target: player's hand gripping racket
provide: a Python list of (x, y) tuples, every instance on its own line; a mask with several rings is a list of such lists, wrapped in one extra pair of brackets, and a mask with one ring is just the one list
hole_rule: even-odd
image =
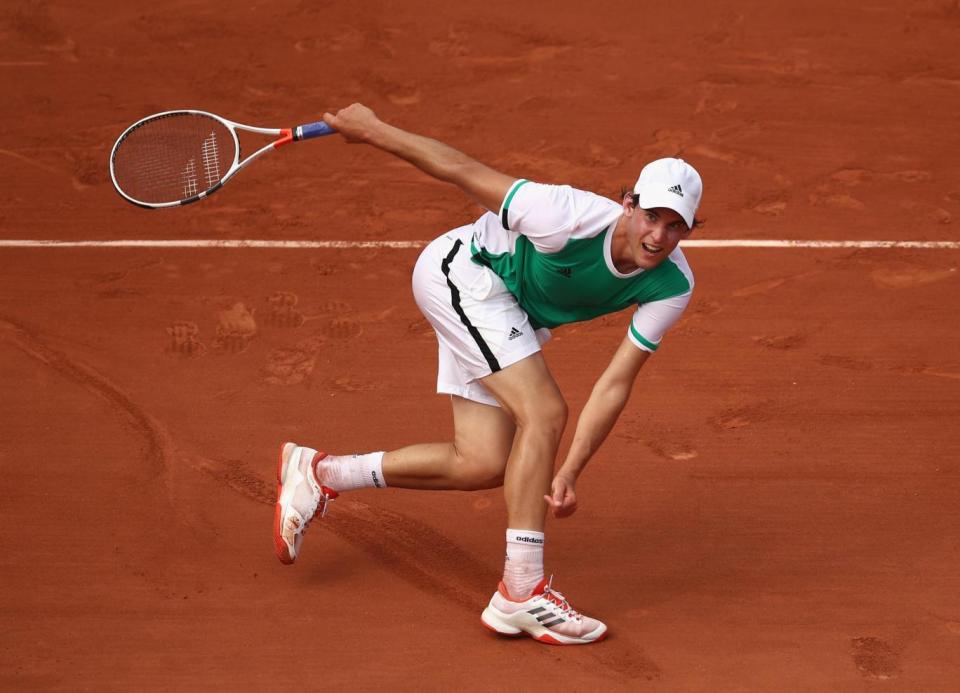
[[(267, 152), (291, 142), (332, 134), (335, 130), (322, 121), (284, 129), (259, 128), (240, 124), (210, 113), (194, 110), (180, 110), (160, 113), (143, 118), (125, 130), (114, 145), (110, 159), (111, 178), (116, 189), (129, 202), (147, 208), (168, 207), (192, 203), (212, 194), (243, 168)], [(241, 161), (238, 130), (279, 137)]]

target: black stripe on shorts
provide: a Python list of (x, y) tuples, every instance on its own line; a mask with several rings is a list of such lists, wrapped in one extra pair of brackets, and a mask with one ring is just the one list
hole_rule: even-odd
[(492, 372), (498, 372), (501, 368), (496, 358), (482, 337), (479, 331), (469, 320), (462, 308), (460, 300), (460, 293), (458, 289), (449, 278), (449, 266), (462, 244), (462, 240), (458, 239), (449, 253), (442, 262), (441, 268), (451, 292), (451, 301), (454, 309), (476, 343)]

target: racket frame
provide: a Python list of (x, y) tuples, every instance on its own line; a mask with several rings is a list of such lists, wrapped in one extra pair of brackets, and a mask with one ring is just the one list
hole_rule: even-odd
[[(268, 152), (295, 141), (331, 134), (335, 131), (322, 121), (302, 125), (291, 128), (264, 128), (242, 124), (206, 111), (191, 109), (179, 109), (152, 114), (141, 119), (128, 127), (118, 138), (111, 151), (109, 168), (112, 182), (115, 189), (124, 199), (137, 206), (150, 209), (182, 206), (196, 202), (210, 195), (218, 190), (237, 173), (258, 158)], [(180, 114), (198, 115), (210, 118), (222, 124), (231, 134), (234, 144), (234, 157), (230, 167), (217, 183), (205, 190), (187, 198), (171, 202), (151, 203), (136, 199), (122, 190), (116, 178), (114, 163), (119, 147), (130, 134), (147, 123), (161, 118), (175, 116)], [(277, 139), (263, 146), (240, 162), (241, 149), (238, 131), (277, 137)]]

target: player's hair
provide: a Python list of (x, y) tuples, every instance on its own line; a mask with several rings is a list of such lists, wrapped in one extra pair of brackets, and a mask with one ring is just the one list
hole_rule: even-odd
[[(622, 200), (624, 196), (629, 195), (631, 196), (632, 203), (635, 207), (639, 207), (639, 194), (632, 193), (632, 189), (621, 185), (620, 199)], [(694, 216), (694, 222), (691, 228), (691, 230), (702, 227), (707, 221)]]

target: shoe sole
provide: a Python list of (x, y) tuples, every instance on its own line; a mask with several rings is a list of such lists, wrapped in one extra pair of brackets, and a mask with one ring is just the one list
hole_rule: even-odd
[(288, 546), (282, 537), (282, 523), (283, 513), (280, 500), (286, 469), (286, 464), (290, 456), (297, 447), (295, 443), (287, 442), (282, 445), (279, 452), (277, 470), (277, 501), (275, 507), (274, 534), (275, 553), (282, 564), (289, 565), (295, 563), (295, 557), (290, 554)]
[(600, 635), (592, 639), (575, 638), (555, 633), (542, 626), (536, 626), (530, 629), (518, 627), (510, 624), (504, 615), (488, 606), (481, 615), (481, 622), (487, 629), (501, 636), (515, 638), (526, 635), (541, 643), (564, 646), (569, 645), (582, 645), (600, 642), (606, 638), (608, 631), (604, 630)]

